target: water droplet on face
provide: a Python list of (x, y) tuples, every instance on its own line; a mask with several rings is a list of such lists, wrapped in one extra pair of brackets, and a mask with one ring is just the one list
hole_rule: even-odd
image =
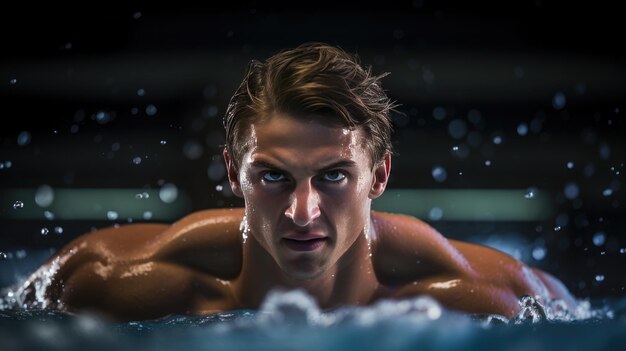
[(118, 213), (115, 211), (109, 210), (111, 211), (107, 211), (107, 219), (112, 220), (116, 220), (118, 217)]
[(45, 228), (42, 228), (40, 232), (41, 232), (41, 235), (45, 235), (44, 236), (48, 234), (49, 232), (49, 230), (48, 229), (44, 227)]

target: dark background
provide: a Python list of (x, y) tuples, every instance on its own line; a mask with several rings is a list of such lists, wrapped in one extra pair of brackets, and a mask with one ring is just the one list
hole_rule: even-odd
[[(392, 98), (401, 104), (395, 122), (394, 144), (396, 152), (389, 188), (448, 189), (523, 189), (535, 187), (548, 196), (553, 212), (542, 221), (518, 222), (427, 220), (448, 237), (490, 244), (510, 241), (519, 246), (523, 260), (556, 274), (579, 297), (623, 296), (626, 283), (625, 264), (623, 165), (626, 155), (624, 101), (626, 93), (626, 71), (621, 11), (597, 4), (575, 5), (542, 1), (512, 2), (497, 6), (460, 5), (447, 2), (407, 1), (370, 7), (360, 4), (317, 2), (304, 6), (247, 2), (235, 4), (146, 6), (142, 5), (4, 6), (0, 20), (1, 53), (0, 60), (0, 162), (11, 161), (11, 166), (0, 169), (0, 189), (36, 188), (45, 183), (53, 188), (133, 188), (158, 189), (165, 182), (174, 184), (190, 198), (185, 210), (243, 205), (229, 194), (221, 166), (222, 115), (250, 59), (264, 59), (280, 50), (309, 41), (323, 41), (356, 53), (375, 73), (392, 72), (382, 83)], [(11, 216), (15, 200), (4, 197), (0, 210), (0, 250), (9, 256), (1, 262), (4, 286), (37, 265), (54, 250), (75, 237), (96, 228), (112, 225), (112, 220), (76, 220), (16, 219)], [(430, 172), (435, 164), (448, 170), (447, 180), (437, 183)], [(43, 226), (64, 228), (62, 235), (40, 235)], [(17, 135), (28, 130), (31, 142), (20, 146)], [(533, 255), (539, 247), (546, 255)], [(141, 165), (131, 162), (141, 156)]]

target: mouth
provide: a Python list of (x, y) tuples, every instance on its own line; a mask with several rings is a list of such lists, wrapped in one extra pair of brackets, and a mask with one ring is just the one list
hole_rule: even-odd
[(282, 241), (289, 249), (296, 251), (304, 252), (309, 251), (314, 251), (319, 249), (326, 245), (329, 239), (326, 237), (316, 237), (312, 238), (283, 238)]

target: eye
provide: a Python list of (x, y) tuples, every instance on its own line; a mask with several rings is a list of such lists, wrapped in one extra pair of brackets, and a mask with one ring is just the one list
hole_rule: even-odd
[(342, 172), (338, 170), (333, 170), (335, 171), (330, 171), (325, 173), (322, 179), (333, 182), (338, 182), (346, 178), (346, 175)]
[(264, 180), (270, 182), (277, 182), (286, 179), (284, 175), (281, 173), (280, 172), (268, 171), (269, 172), (265, 172), (262, 177), (263, 179)]

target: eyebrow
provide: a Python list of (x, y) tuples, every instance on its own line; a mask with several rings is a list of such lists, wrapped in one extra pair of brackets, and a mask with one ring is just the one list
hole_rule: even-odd
[[(357, 163), (351, 160), (339, 160), (321, 168), (316, 170), (316, 172), (321, 172), (336, 168), (340, 168), (345, 167), (345, 168), (356, 167)], [(260, 159), (262, 160), (255, 160), (251, 162), (251, 167), (264, 167), (273, 169), (282, 170), (282, 168), (276, 165), (269, 161)]]

